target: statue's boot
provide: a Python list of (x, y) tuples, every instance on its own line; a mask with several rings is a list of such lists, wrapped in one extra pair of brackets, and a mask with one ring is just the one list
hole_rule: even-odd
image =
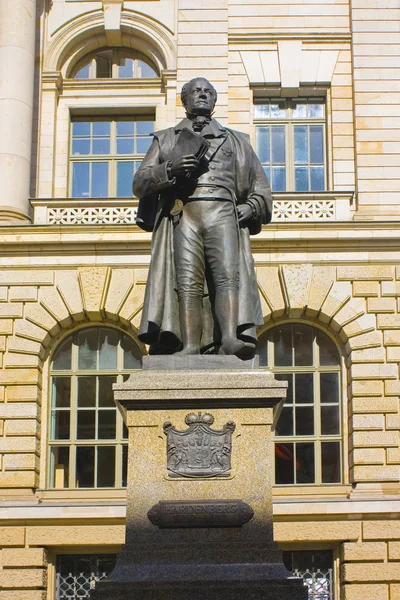
[(255, 344), (236, 339), (233, 344), (229, 343), (224, 344), (220, 347), (219, 354), (224, 355), (234, 355), (243, 360), (249, 360), (254, 357), (256, 348)]
[(179, 311), (180, 323), (183, 347), (181, 351), (175, 353), (175, 356), (194, 355), (200, 354), (200, 344), (202, 328), (202, 304), (201, 299), (185, 298), (181, 298), (179, 302)]
[(253, 358), (255, 353), (255, 345), (250, 343), (245, 342), (237, 338), (238, 313), (238, 290), (234, 289), (225, 289), (222, 291), (218, 290), (215, 300), (215, 312), (221, 331), (222, 341), (219, 354), (228, 355), (234, 355), (243, 360), (247, 360)]

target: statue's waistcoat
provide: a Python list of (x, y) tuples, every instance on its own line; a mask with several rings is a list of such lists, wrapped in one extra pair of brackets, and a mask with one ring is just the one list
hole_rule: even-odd
[(234, 199), (235, 187), (235, 158), (230, 138), (229, 137), (223, 138), (211, 138), (211, 151), (214, 155), (208, 165), (208, 170), (198, 178), (196, 188), (190, 196), (192, 198), (203, 198), (207, 199), (212, 198), (224, 199), (232, 201)]

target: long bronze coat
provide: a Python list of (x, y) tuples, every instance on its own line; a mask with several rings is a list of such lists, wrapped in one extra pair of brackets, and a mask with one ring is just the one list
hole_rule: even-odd
[[(149, 272), (139, 333), (139, 339), (150, 346), (150, 353), (157, 354), (175, 352), (181, 348), (181, 334), (179, 320), (179, 309), (176, 288), (173, 241), (173, 216), (169, 213), (175, 200), (175, 186), (171, 185), (166, 170), (166, 165), (180, 131), (184, 127), (190, 126), (190, 121), (185, 119), (175, 127), (154, 133), (154, 141), (135, 176), (133, 187), (135, 195), (140, 198), (140, 212), (137, 224), (148, 231), (152, 225), (143, 222), (141, 215), (145, 213), (153, 213), (154, 224), (153, 229), (151, 262)], [(263, 324), (263, 320), (249, 236), (259, 232), (262, 225), (271, 221), (272, 207), (271, 191), (263, 169), (249, 142), (248, 135), (225, 128), (218, 124), (219, 129), (229, 136), (235, 155), (235, 189), (231, 191), (237, 205), (250, 200), (257, 211), (257, 216), (246, 223), (246, 227), (239, 227), (239, 304), (238, 337), (243, 340), (255, 342), (256, 338), (255, 326)], [(203, 313), (202, 352), (218, 346), (220, 339), (219, 327), (214, 323), (212, 312), (212, 281), (206, 281), (203, 305)]]

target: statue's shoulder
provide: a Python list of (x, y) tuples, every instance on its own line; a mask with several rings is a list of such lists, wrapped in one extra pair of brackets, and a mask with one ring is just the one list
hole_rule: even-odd
[(169, 127), (169, 128), (153, 132), (152, 134), (159, 142), (161, 144), (165, 141), (172, 137), (172, 140), (175, 136), (175, 130), (173, 127)]
[(226, 131), (240, 142), (246, 144), (250, 144), (250, 138), (249, 134), (248, 134), (235, 130), (225, 127)]

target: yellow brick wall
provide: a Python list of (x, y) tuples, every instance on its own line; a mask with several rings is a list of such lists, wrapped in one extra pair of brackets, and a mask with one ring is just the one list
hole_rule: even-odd
[(25, 536), (24, 528), (8, 527), (10, 528), (0, 528), (0, 544), (2, 548), (0, 552), (0, 559), (1, 563), (0, 574), (0, 600), (45, 600), (47, 596), (47, 553), (44, 548), (35, 548), (17, 547), (23, 545)]
[[(228, 37), (228, 0), (221, 0), (217, 3), (213, 0), (201, 0), (197, 2), (190, 0), (179, 0), (178, 21), (177, 56), (177, 80), (179, 92), (182, 85), (193, 77), (202, 76), (206, 77), (212, 82), (218, 93), (218, 103), (216, 109), (216, 117), (226, 124), (227, 108)], [(177, 96), (178, 117), (182, 118), (185, 113)]]
[(400, 135), (400, 78), (398, 37), (400, 12), (399, 3), (395, 0), (388, 0), (382, 4), (379, 0), (353, 0), (352, 7), (355, 120), (357, 147), (357, 168), (359, 207), (360, 213), (366, 217), (379, 219), (393, 215), (399, 216), (400, 212), (398, 199), (400, 190), (400, 155), (399, 151)]
[[(326, 518), (316, 515), (313, 520), (275, 519), (274, 536), (277, 543), (284, 547), (307, 547), (311, 543), (316, 547), (322, 545), (337, 549), (340, 556), (340, 600), (398, 600), (400, 569), (400, 526), (394, 515), (392, 520), (357, 516), (350, 521), (343, 517)], [(0, 600), (42, 600), (53, 598), (53, 589), (46, 590), (47, 584), (53, 581), (54, 562), (48, 571), (49, 553), (53, 562), (56, 554), (80, 553), (84, 547), (84, 553), (118, 552), (124, 542), (125, 528), (123, 523), (101, 523), (91, 524), (87, 518), (85, 523), (67, 522), (56, 525), (43, 522), (39, 525), (29, 523), (23, 526), (0, 526)]]
[(349, 28), (349, 5), (348, 0), (332, 0), (325, 3), (313, 1), (301, 2), (297, 0), (229, 0), (230, 31), (245, 30), (249, 32), (256, 32), (263, 31), (278, 34), (282, 32), (296, 34), (311, 31), (315, 33), (335, 32), (347, 32)]
[(400, 576), (400, 527), (397, 521), (379, 520), (375, 521), (366, 521), (362, 523), (362, 533), (360, 539), (355, 543), (344, 543), (341, 550), (342, 570), (341, 576), (342, 584), (343, 600), (362, 600), (368, 598), (373, 598), (377, 600), (396, 600), (399, 596), (400, 588), (399, 584)]
[[(266, 328), (283, 318), (304, 319), (318, 324), (335, 337), (342, 348), (347, 374), (347, 395), (349, 415), (348, 436), (350, 471), (350, 482), (396, 482), (400, 477), (399, 429), (400, 299), (400, 270), (388, 265), (323, 266), (304, 263), (275, 266), (258, 266), (257, 271)], [(39, 473), (39, 443), (42, 428), (40, 404), (49, 401), (41, 396), (43, 362), (64, 334), (85, 323), (108, 323), (120, 326), (134, 335), (139, 323), (147, 273), (143, 269), (95, 267), (61, 270), (17, 270), (5, 269), (0, 272), (1, 299), (0, 304), (1, 359), (0, 382), (0, 446), (1, 460), (0, 485), (4, 488), (37, 488)]]
[(41, 397), (43, 361), (63, 334), (78, 324), (106, 322), (122, 327), (133, 335), (136, 331), (145, 288), (146, 272), (139, 269), (110, 269), (106, 267), (84, 267), (70, 270), (3, 270), (0, 274), (0, 284), (2, 292), (0, 307), (1, 356), (0, 385), (0, 449), (1, 457), (0, 488), (35, 488), (39, 486), (39, 443), (41, 436), (41, 403), (48, 400)]

